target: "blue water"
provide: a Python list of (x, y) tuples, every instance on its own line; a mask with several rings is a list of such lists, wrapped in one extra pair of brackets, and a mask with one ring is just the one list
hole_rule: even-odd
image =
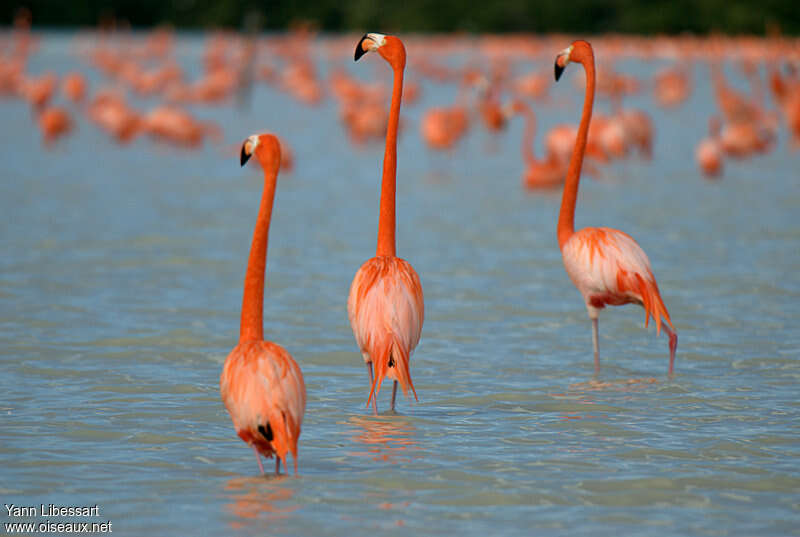
[[(657, 131), (652, 163), (630, 159), (608, 167), (604, 181), (582, 181), (575, 224), (612, 226), (632, 234), (647, 253), (680, 338), (674, 379), (667, 378), (667, 338), (643, 327), (644, 312), (633, 306), (605, 310), (600, 317), (601, 373), (593, 379), (590, 324), (580, 297), (565, 274), (554, 234), (560, 194), (528, 194), (521, 189), (520, 120), (494, 140), (477, 123), (453, 153), (430, 154), (417, 133), (423, 109), (452, 102), (456, 88), (423, 81), (421, 102), (403, 109), (404, 127), (399, 146), (397, 252), (417, 269), (425, 291), (426, 320), (411, 370), (420, 402), (399, 400), (397, 414), (388, 414), (389, 389), (380, 393), (378, 418), (367, 409), (368, 381), (346, 317), (346, 296), (357, 267), (374, 253), (382, 145), (350, 146), (331, 99), (312, 109), (270, 86), (257, 85), (249, 111), (232, 105), (192, 108), (193, 114), (222, 126), (225, 143), (190, 152), (141, 138), (121, 148), (79, 115), (76, 132), (45, 151), (27, 105), (12, 99), (0, 100), (0, 156), (5, 167), (0, 185), (0, 363), (0, 495), (4, 504), (99, 506), (99, 516), (80, 521), (113, 522), (113, 532), (125, 535), (659, 535), (800, 535), (800, 422), (797, 398), (800, 375), (800, 224), (799, 153), (791, 153), (783, 125), (775, 151), (748, 161), (728, 162), (722, 181), (708, 182), (699, 175), (692, 156), (713, 106), (705, 65), (695, 65), (695, 93), (680, 109), (663, 111), (643, 92), (627, 104), (650, 110)], [(251, 451), (237, 437), (219, 397), (218, 380), (224, 358), (237, 341), (243, 277), (262, 181), (257, 167), (239, 168), (238, 148), (245, 136), (266, 130), (277, 132), (295, 148), (296, 171), (280, 177), (270, 237), (265, 298), (265, 336), (289, 349), (303, 370), (308, 394), (297, 476), (261, 477)], [(30, 71), (81, 69), (96, 89), (104, 79), (80, 57), (74, 35), (48, 34), (30, 63)], [(581, 95), (570, 79), (578, 69), (572, 67), (546, 104), (534, 103), (540, 128), (578, 120)], [(184, 35), (177, 42), (177, 58), (189, 70), (199, 71), (203, 39)], [(353, 66), (343, 50), (341, 61), (365, 80), (389, 72), (374, 57)], [(660, 67), (630, 60), (617, 67), (644, 78)], [(323, 75), (329, 67), (325, 40), (313, 48)], [(549, 58), (517, 64), (518, 73), (553, 61)], [(9, 517), (4, 507), (1, 522), (46, 520)], [(745, 87), (730, 64), (731, 83)], [(142, 110), (157, 101), (132, 100)]]

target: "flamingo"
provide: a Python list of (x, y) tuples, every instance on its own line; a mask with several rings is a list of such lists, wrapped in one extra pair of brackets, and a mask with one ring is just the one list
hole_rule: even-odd
[(87, 85), (85, 78), (80, 72), (72, 72), (65, 76), (62, 82), (62, 90), (65, 96), (74, 103), (79, 103), (85, 98)]
[(674, 107), (684, 102), (689, 95), (691, 89), (688, 74), (685, 69), (676, 66), (663, 69), (655, 75), (653, 88), (655, 97), (658, 104), (662, 107), (669, 108)]
[(696, 147), (695, 156), (699, 166), (704, 174), (708, 178), (713, 178), (717, 177), (722, 173), (723, 163), (723, 149), (719, 139), (720, 121), (716, 116), (712, 116), (709, 120), (709, 136), (700, 141)]
[(738, 121), (726, 125), (721, 131), (719, 138), (721, 147), (725, 154), (735, 158), (744, 158), (749, 157), (756, 153), (761, 153), (768, 150), (771, 142), (769, 131), (760, 123), (756, 121)]
[(472, 70), (466, 70), (463, 76), (456, 101), (452, 106), (431, 108), (424, 113), (421, 119), (420, 128), (423, 139), (430, 148), (436, 150), (445, 150), (450, 149), (468, 132), (470, 125), (470, 121), (465, 102), (468, 100), (468, 94), (472, 87), (479, 84), (481, 79), (480, 73)]
[(23, 97), (31, 104), (35, 111), (39, 111), (45, 108), (55, 91), (57, 86), (58, 78), (53, 72), (48, 72), (39, 77), (24, 79), (21, 85), (21, 92)]
[(118, 143), (129, 143), (143, 128), (143, 120), (138, 113), (127, 105), (123, 97), (112, 92), (102, 91), (96, 94), (86, 109), (89, 119), (97, 124), (115, 138)]
[(46, 145), (48, 145), (60, 137), (67, 134), (72, 128), (72, 121), (68, 113), (64, 108), (56, 106), (49, 106), (40, 113), (38, 118), (38, 122), (43, 134), (43, 139)]
[(621, 122), (625, 132), (625, 137), (631, 147), (636, 148), (641, 156), (650, 161), (652, 157), (653, 124), (648, 114), (642, 110), (629, 108), (617, 111), (617, 117)]
[(677, 335), (661, 296), (647, 256), (635, 241), (625, 233), (611, 228), (599, 227), (574, 230), (574, 216), (581, 168), (586, 148), (595, 92), (595, 70), (593, 49), (587, 41), (578, 40), (560, 52), (555, 61), (555, 77), (557, 81), (568, 63), (577, 62), (583, 65), (586, 75), (586, 86), (583, 110), (578, 132), (566, 177), (558, 221), (557, 236), (567, 274), (583, 296), (592, 326), (595, 373), (599, 372), (598, 323), (599, 311), (607, 305), (620, 305), (631, 303), (642, 305), (646, 312), (645, 327), (653, 316), (659, 334), (662, 325), (669, 336), (669, 374), (672, 375), (677, 344)]
[(151, 135), (156, 138), (187, 147), (199, 147), (207, 135), (213, 136), (218, 139), (221, 135), (219, 128), (214, 123), (207, 123), (195, 120), (191, 115), (179, 108), (171, 106), (159, 106), (148, 113), (143, 119), (143, 129)]
[(563, 183), (566, 170), (565, 162), (559, 160), (555, 153), (549, 153), (545, 159), (537, 159), (534, 154), (533, 147), (535, 136), (535, 116), (529, 105), (518, 98), (511, 103), (512, 112), (524, 115), (525, 127), (522, 143), (522, 153), (526, 166), (526, 170), (523, 176), (523, 184), (530, 189), (544, 189), (558, 187)]
[(356, 61), (367, 52), (376, 51), (392, 66), (394, 78), (384, 158), (376, 255), (363, 264), (354, 277), (348, 299), (348, 315), (354, 335), (367, 367), (370, 385), (367, 407), (372, 399), (374, 413), (377, 414), (377, 398), (383, 379), (387, 377), (394, 380), (390, 409), (394, 410), (398, 381), (407, 398), (409, 387), (418, 399), (410, 376), (409, 365), (410, 357), (419, 341), (424, 318), (424, 304), (422, 287), (417, 273), (408, 262), (396, 256), (395, 241), (395, 204), (397, 149), (397, 137), (406, 55), (405, 48), (400, 38), (370, 32), (360, 39), (355, 51)]
[(295, 475), (297, 474), (297, 446), (306, 403), (306, 392), (302, 372), (290, 354), (282, 346), (263, 339), (263, 302), (264, 278), (269, 229), (277, 179), (281, 157), (279, 141), (273, 134), (250, 135), (241, 148), (241, 163), (242, 167), (254, 153), (263, 168), (265, 183), (246, 272), (241, 318), (239, 342), (226, 359), (220, 379), (220, 389), (222, 400), (231, 417), (238, 436), (252, 448), (257, 458), (260, 471), (264, 473), (260, 455), (267, 458), (276, 457), (275, 472), (279, 473), (281, 459), (286, 466), (287, 452), (292, 451)]

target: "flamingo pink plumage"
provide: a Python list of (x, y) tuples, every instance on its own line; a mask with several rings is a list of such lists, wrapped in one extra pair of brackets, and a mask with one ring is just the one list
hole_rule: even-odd
[(263, 134), (249, 137), (242, 146), (241, 157), (242, 166), (254, 153), (264, 170), (265, 184), (251, 248), (245, 279), (239, 342), (227, 357), (220, 379), (221, 396), (239, 437), (254, 449), (262, 475), (264, 470), (259, 456), (276, 457), (276, 474), (282, 459), (286, 465), (287, 452), (292, 452), (295, 474), (297, 473), (297, 446), (306, 403), (306, 393), (303, 376), (300, 369), (289, 353), (282, 346), (263, 340), (263, 292), (269, 230), (277, 178), (281, 160), (280, 143), (274, 135)]
[(419, 341), (424, 317), (424, 304), (422, 288), (417, 273), (407, 261), (396, 257), (395, 240), (395, 212), (397, 136), (406, 53), (402, 42), (398, 37), (371, 33), (365, 35), (358, 43), (355, 53), (356, 60), (369, 51), (377, 51), (392, 67), (394, 76), (383, 168), (376, 256), (365, 262), (354, 276), (348, 299), (348, 314), (355, 338), (367, 366), (371, 386), (367, 406), (372, 398), (374, 413), (377, 413), (377, 398), (383, 378), (394, 379), (391, 407), (394, 411), (398, 381), (406, 397), (409, 389), (417, 396), (410, 375), (409, 361), (412, 353)]
[(599, 371), (598, 326), (599, 310), (608, 305), (638, 304), (644, 307), (646, 314), (645, 327), (651, 315), (654, 319), (658, 333), (663, 326), (669, 337), (670, 360), (669, 365), (669, 375), (673, 373), (677, 336), (661, 296), (648, 259), (645, 253), (629, 235), (611, 228), (587, 228), (574, 232), (574, 216), (581, 168), (586, 147), (595, 91), (595, 73), (594, 56), (591, 44), (579, 39), (558, 55), (555, 64), (555, 75), (557, 81), (568, 62), (580, 62), (586, 71), (586, 90), (582, 115), (566, 179), (559, 216), (557, 232), (558, 240), (566, 270), (571, 279), (583, 296), (592, 325), (595, 371)]

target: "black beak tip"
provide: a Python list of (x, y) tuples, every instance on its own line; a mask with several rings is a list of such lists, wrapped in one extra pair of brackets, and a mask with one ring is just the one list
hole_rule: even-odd
[(557, 59), (554, 66), (554, 70), (555, 80), (557, 81), (559, 80), (564, 70), (564, 67), (563, 67), (558, 64), (558, 60)]
[(358, 61), (366, 52), (362, 47), (362, 42), (363, 44), (364, 40), (368, 38), (368, 36), (366, 33), (359, 41), (356, 47), (354, 55), (354, 61)]
[(244, 166), (249, 159), (251, 155), (246, 153), (245, 149), (245, 145), (243, 144), (240, 155), (240, 162), (241, 166)]

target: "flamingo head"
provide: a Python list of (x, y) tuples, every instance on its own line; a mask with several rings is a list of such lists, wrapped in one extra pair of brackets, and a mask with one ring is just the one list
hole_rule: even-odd
[(594, 66), (594, 55), (592, 47), (589, 43), (583, 40), (576, 40), (571, 45), (560, 52), (556, 58), (555, 63), (555, 80), (558, 81), (565, 68), (568, 63), (582, 63), (585, 68), (589, 65)]
[(376, 33), (367, 33), (361, 38), (356, 47), (353, 60), (358, 61), (365, 53), (377, 51), (394, 68), (405, 68), (406, 54), (405, 48), (401, 40), (394, 36), (387, 35)]
[(263, 166), (270, 164), (280, 166), (281, 155), (280, 144), (277, 138), (273, 134), (266, 133), (258, 135), (252, 135), (245, 140), (242, 146), (240, 154), (240, 163), (243, 167), (254, 153)]

